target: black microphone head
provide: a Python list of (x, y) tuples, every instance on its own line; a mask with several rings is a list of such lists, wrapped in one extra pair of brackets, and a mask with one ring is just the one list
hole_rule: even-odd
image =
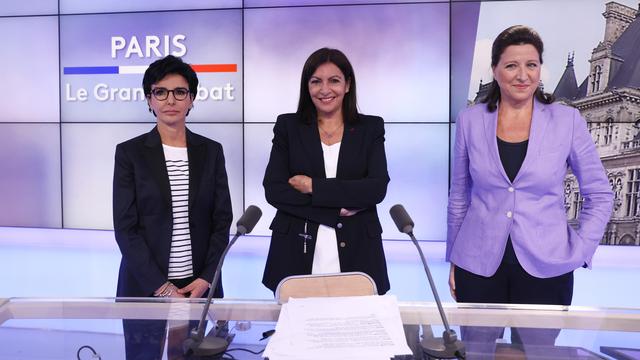
[(414, 223), (409, 215), (401, 204), (397, 204), (392, 206), (389, 212), (395, 224), (400, 232), (408, 234), (413, 231)]
[(237, 233), (243, 235), (251, 232), (261, 217), (263, 212), (256, 206), (250, 205), (245, 211), (237, 223)]

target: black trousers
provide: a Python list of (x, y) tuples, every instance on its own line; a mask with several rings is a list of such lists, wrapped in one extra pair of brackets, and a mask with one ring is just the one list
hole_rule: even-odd
[(569, 305), (571, 305), (573, 290), (573, 272), (550, 278), (537, 278), (527, 273), (519, 263), (512, 264), (503, 262), (493, 276), (485, 277), (471, 273), (459, 267), (454, 268), (457, 302), (496, 303), (521, 304)]
[[(527, 273), (518, 262), (503, 261), (494, 275), (490, 277), (480, 276), (458, 267), (454, 271), (456, 287), (456, 297), (458, 302), (520, 304), (571, 305), (573, 290), (573, 272), (550, 278), (537, 278)], [(553, 346), (560, 329), (511, 328), (511, 342), (526, 350), (526, 345), (540, 345)], [(461, 327), (461, 333), (462, 339), (476, 346), (480, 352), (485, 353), (495, 350), (495, 340), (503, 336), (504, 328), (498, 327)]]

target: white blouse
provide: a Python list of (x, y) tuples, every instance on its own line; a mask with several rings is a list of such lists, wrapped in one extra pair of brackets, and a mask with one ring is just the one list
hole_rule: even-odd
[[(312, 268), (312, 274), (335, 273), (340, 273), (340, 267), (336, 232), (334, 228), (320, 224), (318, 230), (315, 246)], [(327, 178), (336, 178), (338, 160), (341, 143), (339, 142), (331, 145), (322, 144), (325, 172)]]

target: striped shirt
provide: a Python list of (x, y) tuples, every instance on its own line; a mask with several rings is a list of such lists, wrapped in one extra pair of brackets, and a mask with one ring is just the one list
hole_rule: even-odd
[(181, 279), (193, 276), (192, 258), (188, 208), (189, 176), (188, 156), (186, 147), (176, 147), (168, 146), (163, 144), (163, 148), (166, 161), (167, 170), (169, 178), (172, 202), (173, 227), (169, 262), (168, 279)]

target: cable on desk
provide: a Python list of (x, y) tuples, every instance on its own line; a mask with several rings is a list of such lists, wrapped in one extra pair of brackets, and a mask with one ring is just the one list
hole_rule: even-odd
[(226, 352), (235, 351), (242, 351), (250, 353), (255, 355), (259, 355), (263, 353), (265, 349), (263, 348), (262, 350), (258, 351), (254, 351), (249, 349), (243, 348), (230, 348), (232, 349), (227, 349)]
[(80, 356), (81, 351), (84, 349), (89, 349), (92, 353), (91, 358), (101, 360), (101, 356), (90, 346), (88, 345), (84, 345), (79, 348), (76, 355), (78, 360), (82, 360)]

